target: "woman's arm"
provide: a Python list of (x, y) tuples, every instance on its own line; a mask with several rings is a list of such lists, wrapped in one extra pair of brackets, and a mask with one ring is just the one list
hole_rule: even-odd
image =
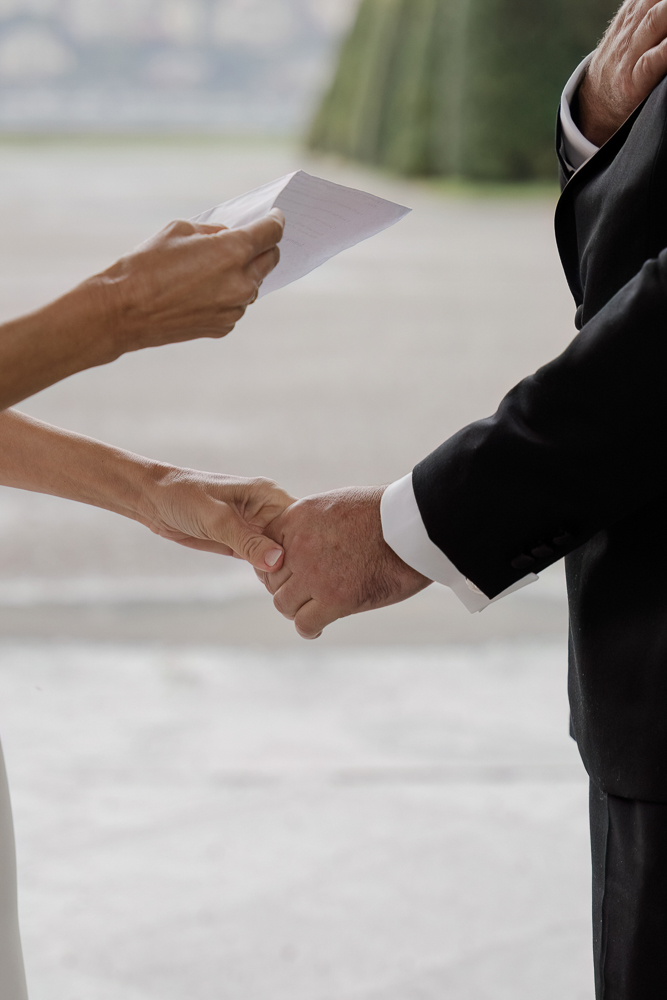
[(49, 425), (12, 410), (0, 414), (0, 485), (58, 496), (100, 507), (139, 521), (161, 536), (195, 549), (243, 558), (260, 570), (273, 573), (283, 564), (283, 548), (262, 533), (262, 529), (294, 502), (293, 498), (270, 480), (241, 478), (180, 468), (158, 462)]
[(257, 296), (260, 283), (279, 261), (278, 243), (283, 235), (284, 217), (275, 209), (266, 218), (250, 226), (234, 230), (177, 221), (100, 274), (91, 277), (58, 300), (33, 313), (0, 326), (0, 411), (79, 371), (113, 361), (126, 352), (204, 337), (217, 338), (227, 335)]

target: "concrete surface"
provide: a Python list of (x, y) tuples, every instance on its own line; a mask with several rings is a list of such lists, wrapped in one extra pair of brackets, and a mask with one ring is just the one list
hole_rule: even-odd
[[(336, 623), (316, 645), (301, 644), (244, 567), (172, 546), (132, 522), (51, 498), (0, 490), (0, 723), (15, 801), (24, 935), (33, 1000), (219, 1000), (491, 1000), (591, 1000), (585, 777), (567, 733), (564, 588), (561, 568), (479, 616), (470, 616), (446, 589), (434, 586), (405, 605)], [(554, 194), (519, 197), (457, 195), (303, 156), (286, 144), (145, 142), (0, 145), (0, 319), (32, 308), (108, 262), (173, 217), (189, 215), (298, 166), (394, 198), (416, 209), (401, 225), (347, 253), (301, 282), (256, 304), (228, 341), (193, 344), (137, 355), (73, 378), (24, 403), (27, 412), (151, 455), (192, 466), (274, 476), (297, 495), (346, 484), (392, 481), (464, 422), (492, 412), (508, 387), (563, 348), (573, 334), (571, 305), (551, 236)]]
[(564, 1000), (590, 1000), (586, 785), (567, 727), (562, 644), (512, 644), (469, 648), (267, 651), (71, 644), (5, 646), (0, 676), (1, 718), (16, 807), (25, 949), (33, 1000), (349, 1000)]

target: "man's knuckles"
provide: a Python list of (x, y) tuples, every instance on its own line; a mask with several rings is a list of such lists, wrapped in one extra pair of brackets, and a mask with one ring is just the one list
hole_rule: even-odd
[(274, 608), (284, 617), (289, 620), (293, 620), (304, 602), (304, 598), (298, 598), (295, 594), (286, 593), (282, 587), (274, 594), (273, 601)]
[(654, 35), (662, 30), (664, 26), (664, 9), (662, 3), (657, 3), (649, 8), (645, 13), (643, 19), (642, 24), (643, 30), (650, 35)]
[(294, 618), (295, 629), (302, 638), (312, 640), (320, 637), (327, 626), (336, 620), (337, 616), (331, 614), (330, 609), (325, 608), (318, 601), (311, 601), (303, 607)]
[(292, 575), (292, 571), (284, 565), (281, 569), (274, 573), (268, 574), (264, 574), (265, 578), (263, 581), (270, 594), (274, 595), (285, 585)]
[(297, 626), (295, 626), (298, 634), (302, 639), (310, 641), (320, 638), (323, 633), (323, 630), (315, 633), (308, 632), (303, 630)]
[(274, 607), (282, 617), (289, 621), (294, 621), (297, 612), (295, 611), (293, 612), (289, 610), (282, 610), (274, 597)]

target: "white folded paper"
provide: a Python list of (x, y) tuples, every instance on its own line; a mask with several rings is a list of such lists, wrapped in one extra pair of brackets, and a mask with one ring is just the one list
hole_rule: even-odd
[(280, 244), (281, 258), (277, 267), (263, 282), (259, 295), (265, 295), (294, 281), (318, 267), (330, 258), (393, 225), (409, 213), (410, 209), (365, 192), (330, 182), (299, 170), (228, 201), (196, 217), (192, 222), (224, 225), (231, 229), (248, 225), (262, 218), (274, 207), (281, 209), (286, 219), (285, 233)]

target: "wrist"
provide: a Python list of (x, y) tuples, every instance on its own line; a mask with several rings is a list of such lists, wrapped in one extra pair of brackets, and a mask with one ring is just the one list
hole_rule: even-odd
[(95, 316), (100, 334), (98, 347), (105, 360), (98, 362), (103, 364), (116, 360), (129, 350), (127, 331), (127, 309), (123, 292), (123, 275), (119, 263), (85, 280), (74, 292), (80, 294), (87, 307)]
[(595, 74), (593, 63), (586, 73), (577, 92), (575, 101), (572, 109), (573, 117), (579, 129), (586, 139), (594, 145), (600, 147), (604, 145), (618, 129), (632, 109), (627, 111), (600, 96), (604, 89), (600, 81), (594, 79)]
[(173, 466), (137, 456), (137, 464), (132, 471), (130, 486), (128, 493), (128, 505), (132, 512), (127, 514), (145, 525), (151, 527), (158, 525), (162, 520), (161, 514), (165, 492), (173, 489), (181, 470)]
[(60, 340), (67, 344), (72, 370), (79, 371), (109, 363), (117, 359), (123, 353), (117, 333), (118, 321), (114, 297), (107, 285), (99, 275), (87, 279), (57, 300), (44, 307), (38, 315), (40, 325), (44, 324), (49, 331), (50, 340), (55, 344)]
[(378, 539), (383, 555), (386, 567), (388, 571), (426, 580), (427, 579), (403, 560), (388, 543), (385, 539), (381, 512), (382, 498), (389, 485), (385, 484), (379, 487), (373, 487), (368, 491), (367, 498), (373, 512), (373, 520)]
[(117, 357), (143, 346), (139, 341), (138, 333), (148, 320), (137, 304), (136, 284), (126, 258), (121, 258), (107, 269), (90, 279), (95, 285), (100, 298), (104, 301), (109, 331), (110, 344)]
[(138, 335), (146, 324), (147, 319), (137, 300), (137, 283), (124, 257), (105, 270), (88, 278), (63, 298), (62, 302), (72, 301), (72, 308), (89, 318), (97, 333), (92, 349), (96, 352), (97, 360), (85, 366), (105, 364), (115, 360), (124, 354), (143, 346)]
[(69, 460), (79, 486), (76, 496), (70, 498), (93, 504), (151, 527), (160, 521), (160, 491), (170, 476), (174, 478), (178, 470), (140, 455), (122, 450), (91, 439), (74, 437), (80, 441), (83, 449)]

